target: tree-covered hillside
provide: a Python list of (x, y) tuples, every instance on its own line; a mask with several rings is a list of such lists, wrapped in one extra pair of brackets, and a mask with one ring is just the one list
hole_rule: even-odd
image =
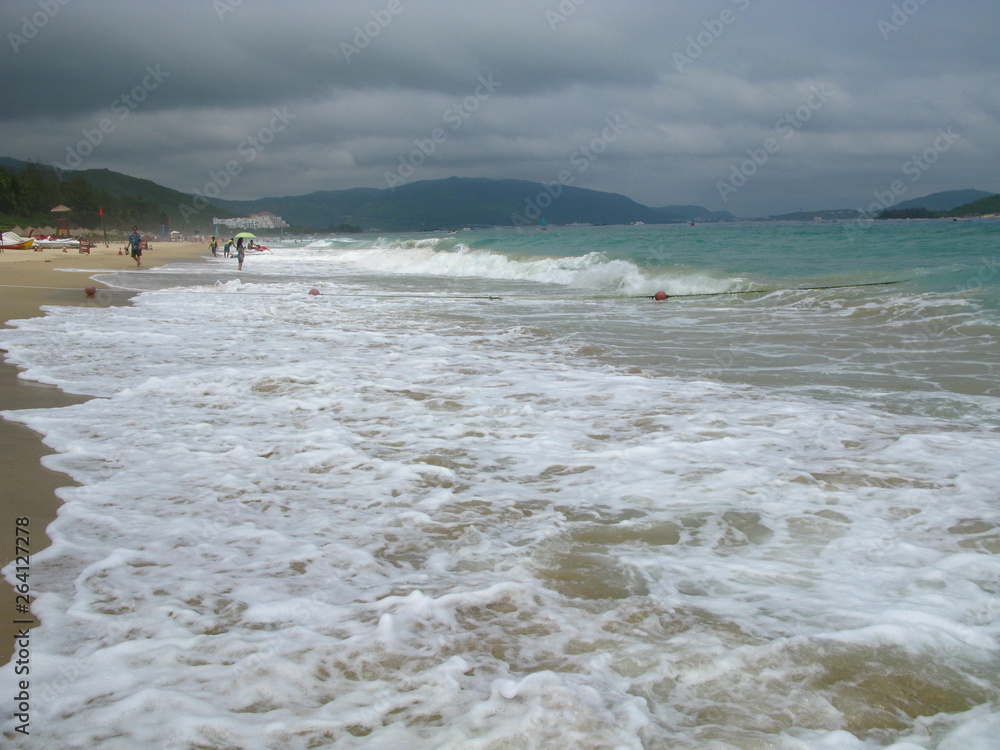
[(958, 207), (946, 213), (947, 216), (958, 217), (990, 215), (1000, 214), (1000, 194), (996, 194)]
[(137, 224), (151, 229), (166, 226), (183, 231), (198, 229), (209, 230), (212, 216), (231, 217), (231, 212), (152, 182), (103, 169), (75, 171), (61, 171), (47, 165), (6, 159), (0, 167), (0, 226), (7, 229), (16, 225), (38, 227), (53, 226), (56, 220), (50, 210), (60, 204), (72, 209), (69, 218), (72, 227), (95, 230), (102, 226), (102, 209), (105, 228), (111, 230), (123, 230)]

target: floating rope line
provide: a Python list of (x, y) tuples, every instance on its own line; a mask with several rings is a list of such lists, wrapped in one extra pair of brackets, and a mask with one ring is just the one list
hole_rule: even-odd
[[(853, 284), (790, 288), (791, 289), (773, 289), (667, 295), (660, 299), (687, 297), (697, 297), (754, 294), (766, 294), (784, 291), (809, 291), (891, 285), (913, 280), (909, 278), (889, 281)], [(391, 297), (396, 298), (453, 300), (460, 299), (502, 301), (505, 296), (485, 295), (478, 296), (470, 295), (390, 294), (378, 294), (345, 292), (336, 294), (337, 297), (366, 298), (380, 298)], [(657, 295), (640, 295), (628, 296), (606, 295), (589, 297), (585, 299), (612, 299), (616, 300), (627, 299), (658, 299)], [(247, 291), (246, 294), (259, 294), (279, 296), (286, 296), (288, 292)], [(517, 299), (552, 299), (557, 298), (552, 296), (540, 296), (536, 297), (518, 296)], [(178, 293), (200, 293), (195, 290), (160, 290), (165, 292), (174, 291)], [(245, 293), (237, 291), (233, 294)], [(219, 290), (218, 293), (226, 293)]]
[[(661, 301), (672, 298), (726, 296), (756, 294), (767, 294), (785, 291), (811, 291), (893, 285), (906, 282), (913, 279), (902, 279), (891, 281), (781, 289), (748, 290), (708, 293), (677, 294), (669, 295), (664, 292), (648, 295), (619, 296), (615, 295), (593, 296), (585, 298), (597, 300), (650, 299)], [(145, 289), (132, 287), (116, 286), (99, 290), (108, 293), (115, 291), (120, 292), (174, 294), (203, 294), (209, 291), (216, 294), (225, 294), (255, 296), (276, 296), (287, 297), (295, 292), (289, 291), (240, 290), (231, 291), (219, 286), (197, 289)], [(337, 298), (374, 298), (383, 299), (387, 297), (411, 299), (444, 300), (476, 300), (503, 301), (506, 297), (495, 295), (459, 295), (347, 293), (334, 294)], [(74, 287), (33, 286), (0, 284), (0, 288), (34, 289), (69, 291)], [(540, 297), (519, 297), (516, 299), (557, 299), (551, 296)], [(312, 296), (320, 296), (320, 292), (314, 288), (307, 293)]]

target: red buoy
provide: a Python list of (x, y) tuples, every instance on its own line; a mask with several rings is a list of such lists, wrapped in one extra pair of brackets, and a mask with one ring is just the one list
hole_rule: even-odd
[(658, 301), (663, 301), (667, 299), (668, 295), (663, 291), (657, 291), (654, 296), (654, 299)]
[(318, 296), (320, 293), (318, 289), (314, 288), (310, 289), (309, 294), (313, 296)]
[(87, 296), (94, 296), (97, 290), (95, 285), (87, 285), (84, 290)]

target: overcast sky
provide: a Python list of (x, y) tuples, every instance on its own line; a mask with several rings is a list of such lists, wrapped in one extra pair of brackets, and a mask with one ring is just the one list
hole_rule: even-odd
[(0, 155), (79, 168), (108, 168), (182, 190), (242, 199), (359, 187), (376, 187), (451, 176), (527, 179), (621, 193), (647, 205), (696, 204), (745, 216), (893, 203), (943, 190), (971, 188), (1000, 192), (1000, 6), (996, 0), (494, 0), (490, 2), (431, 0), (170, 0), (4, 0), (0, 7)]

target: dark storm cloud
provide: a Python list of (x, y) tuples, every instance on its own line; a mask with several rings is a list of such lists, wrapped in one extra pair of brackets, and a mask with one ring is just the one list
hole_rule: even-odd
[[(717, 0), (713, 3), (592, 0), (522, 0), (491, 3), (400, 0), (365, 2), (194, 0), (166, 3), (71, 0), (18, 0), (0, 5), (0, 59), (5, 105), (0, 111), (0, 154), (83, 168), (106, 167), (188, 191), (200, 189), (234, 161), (240, 169), (222, 188), (222, 198), (250, 198), (462, 175), (554, 181), (568, 173), (578, 186), (624, 193), (647, 204), (697, 203), (747, 216), (803, 208), (858, 207), (895, 179), (906, 179), (910, 197), (953, 188), (1000, 189), (994, 174), (998, 150), (1000, 5), (988, 0), (913, 0), (804, 3), (787, 0)], [(915, 175), (903, 173), (910, 160), (927, 152), (935, 162)], [(933, 144), (947, 127), (956, 136), (945, 152)], [(611, 117), (624, 124), (611, 140), (602, 136)]]

